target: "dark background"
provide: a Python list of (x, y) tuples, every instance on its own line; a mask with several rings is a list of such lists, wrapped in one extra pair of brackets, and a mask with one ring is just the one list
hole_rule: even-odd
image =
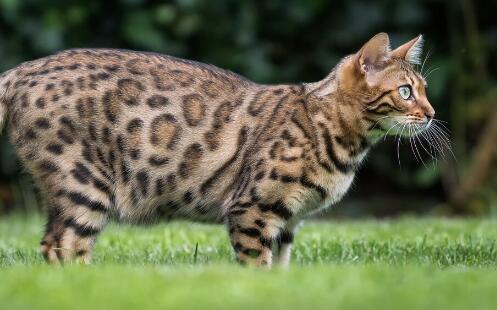
[[(424, 155), (426, 166), (415, 158), (407, 140), (401, 144), (399, 165), (395, 143), (392, 138), (374, 148), (346, 199), (329, 213), (335, 216), (392, 216), (402, 214), (487, 215), (497, 214), (496, 170), (497, 144), (497, 86), (496, 81), (497, 57), (497, 1), (443, 0), (426, 1), (294, 0), (261, 1), (217, 0), (144, 1), (140, 0), (106, 1), (0, 0), (0, 71), (4, 71), (24, 61), (42, 57), (64, 49), (76, 47), (111, 47), (153, 51), (209, 63), (232, 70), (260, 83), (309, 82), (322, 79), (343, 56), (354, 52), (377, 32), (388, 32), (394, 47), (422, 33), (426, 38), (425, 52), (430, 51), (426, 66), (433, 70), (428, 79), (428, 96), (437, 111), (437, 118), (448, 122), (454, 155), (438, 161), (436, 165)], [(16, 210), (29, 210), (41, 208), (29, 177), (24, 172), (4, 134), (0, 142), (0, 215)]]

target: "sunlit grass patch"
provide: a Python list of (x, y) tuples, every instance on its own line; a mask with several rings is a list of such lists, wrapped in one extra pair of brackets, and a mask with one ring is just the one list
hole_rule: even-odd
[(92, 266), (68, 265), (61, 267), (46, 266), (38, 251), (38, 243), (42, 233), (43, 220), (36, 216), (25, 217), (18, 216), (0, 219), (0, 309), (43, 308), (58, 309), (121, 308), (220, 309), (247, 308), (280, 309), (299, 308), (322, 309), (345, 308), (354, 309), (375, 308), (388, 309), (441, 308), (462, 309), (472, 307), (476, 309), (493, 308), (497, 289), (497, 220), (404, 219), (388, 221), (307, 222), (300, 230), (296, 237), (291, 269), (287, 271), (276, 268), (271, 271), (240, 267), (235, 262), (225, 229), (221, 226), (177, 222), (149, 227), (134, 227), (112, 224), (100, 237), (94, 253), (94, 262)]

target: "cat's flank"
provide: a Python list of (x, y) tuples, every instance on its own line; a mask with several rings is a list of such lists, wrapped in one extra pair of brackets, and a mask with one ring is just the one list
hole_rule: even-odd
[(426, 98), (424, 78), (412, 68), (419, 60), (422, 42), (421, 35), (391, 52), (387, 34), (382, 33), (375, 36), (356, 53), (344, 58), (329, 75), (319, 82), (290, 85), (259, 85), (233, 73), (208, 65), (157, 54), (106, 49), (82, 49), (65, 51), (55, 55), (22, 64), (0, 76), (0, 120), (6, 120), (11, 141), (27, 170), (31, 172), (46, 200), (48, 215), (46, 233), (41, 242), (41, 250), (47, 262), (66, 262), (77, 258), (89, 263), (96, 237), (111, 218), (132, 222), (143, 222), (155, 218), (187, 218), (225, 223), (237, 258), (240, 262), (258, 265), (288, 264), (295, 226), (307, 215), (338, 202), (351, 185), (356, 171), (372, 145), (385, 133), (398, 134), (400, 127), (410, 126), (414, 135), (430, 125), (435, 112)]

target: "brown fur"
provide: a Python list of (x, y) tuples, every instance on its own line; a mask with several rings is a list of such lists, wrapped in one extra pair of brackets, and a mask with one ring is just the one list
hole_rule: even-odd
[[(426, 122), (426, 115), (432, 117), (433, 111), (425, 97), (423, 79), (404, 58), (411, 48), (404, 45), (400, 51), (389, 52), (387, 35), (380, 34), (368, 42), (357, 54), (347, 57), (322, 81), (310, 84), (269, 86), (256, 84), (237, 75), (212, 66), (157, 54), (101, 49), (70, 50), (45, 58), (25, 63), (3, 74), (0, 79), (0, 113), (2, 120), (7, 117), (11, 140), (24, 164), (32, 174), (47, 199), (49, 218), (42, 244), (42, 253), (49, 262), (69, 261), (79, 256), (88, 263), (95, 238), (112, 216), (128, 221), (141, 221), (163, 215), (226, 222), (238, 261), (271, 266), (273, 243), (276, 247), (279, 262), (287, 265), (295, 227), (304, 216), (337, 202), (346, 193), (360, 164), (370, 147), (396, 117), (409, 117), (409, 121)], [(400, 98), (395, 90), (402, 84), (412, 84), (414, 99), (409, 102)]]

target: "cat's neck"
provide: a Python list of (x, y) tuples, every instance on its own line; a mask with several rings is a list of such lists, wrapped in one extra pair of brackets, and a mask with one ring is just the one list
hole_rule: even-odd
[(310, 83), (304, 83), (305, 91), (307, 98), (314, 98), (325, 97), (329, 95), (333, 95), (338, 92), (338, 88), (339, 82), (337, 78), (337, 69), (335, 69), (323, 79), (319, 81)]
[(336, 69), (320, 82), (305, 84), (306, 104), (311, 119), (317, 130), (318, 146), (320, 155), (331, 163), (340, 166), (346, 170), (349, 164), (351, 170), (355, 170), (365, 156), (373, 142), (368, 136), (368, 127), (362, 118), (360, 98), (343, 92), (340, 87), (340, 81)]

